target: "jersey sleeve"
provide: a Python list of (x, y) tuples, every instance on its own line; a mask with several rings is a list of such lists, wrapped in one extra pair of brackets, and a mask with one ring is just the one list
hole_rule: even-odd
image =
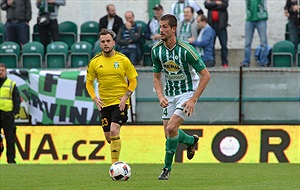
[(124, 60), (126, 67), (124, 68), (126, 68), (125, 72), (128, 79), (136, 78), (138, 75), (138, 74), (134, 66), (131, 62), (126, 56), (124, 59)]
[(159, 59), (158, 54), (156, 50), (157, 49), (152, 48), (151, 53), (151, 58), (153, 65), (153, 72), (157, 73), (161, 72), (162, 68), (162, 66)]
[(87, 69), (86, 78), (87, 81), (91, 81), (93, 82), (95, 80), (96, 76), (96, 72), (94, 68), (94, 64), (93, 64), (95, 60), (92, 60), (88, 65)]
[(193, 68), (198, 72), (204, 69), (205, 67), (206, 69), (206, 66), (201, 57), (197, 51), (193, 46), (189, 45), (190, 47), (188, 52), (187, 55), (186, 60), (187, 58), (188, 63), (190, 63)]

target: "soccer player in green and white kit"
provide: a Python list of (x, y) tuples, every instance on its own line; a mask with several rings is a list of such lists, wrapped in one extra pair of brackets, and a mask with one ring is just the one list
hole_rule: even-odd
[[(160, 20), (160, 27), (161, 41), (154, 45), (151, 51), (151, 55), (153, 64), (153, 70), (154, 74), (153, 81), (157, 96), (159, 99), (160, 106), (163, 107), (163, 116), (162, 116), (166, 140), (165, 164), (161, 174), (158, 177), (159, 180), (168, 180), (175, 152), (179, 143), (183, 143), (187, 145), (187, 155), (188, 159), (192, 159), (195, 153), (195, 146), (200, 138), (196, 135), (191, 136), (187, 134), (179, 128), (187, 116), (191, 116), (194, 112), (194, 107), (198, 99), (205, 89), (210, 79), (210, 75), (204, 63), (194, 47), (176, 38), (176, 34), (177, 20), (175, 16), (170, 14), (165, 14)], [(165, 88), (163, 91), (163, 86), (161, 78), (161, 72), (165, 71)], [(198, 73), (201, 75), (201, 81), (200, 79)]]

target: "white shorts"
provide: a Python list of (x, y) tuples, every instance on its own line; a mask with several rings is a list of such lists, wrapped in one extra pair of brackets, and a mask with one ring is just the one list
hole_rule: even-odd
[(187, 92), (182, 94), (174, 96), (166, 96), (166, 97), (168, 101), (168, 107), (164, 108), (163, 109), (163, 113), (162, 118), (163, 120), (167, 120), (170, 119), (173, 114), (175, 114), (179, 116), (185, 120), (187, 116), (186, 113), (183, 112), (184, 106), (182, 106), (182, 104), (189, 100), (192, 96), (193, 96), (194, 92)]

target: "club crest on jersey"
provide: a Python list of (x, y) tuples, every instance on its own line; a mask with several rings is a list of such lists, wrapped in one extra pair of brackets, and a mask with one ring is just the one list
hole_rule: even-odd
[(119, 63), (118, 62), (114, 62), (114, 68), (117, 68), (115, 69), (119, 68)]
[(166, 70), (171, 73), (176, 73), (181, 69), (180, 66), (178, 66), (175, 62), (170, 60), (170, 61), (165, 62), (163, 65)]

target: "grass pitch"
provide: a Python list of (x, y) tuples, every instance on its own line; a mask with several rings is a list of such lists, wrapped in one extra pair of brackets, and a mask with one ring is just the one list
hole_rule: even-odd
[(131, 178), (127, 181), (112, 181), (109, 176), (108, 172), (110, 165), (106, 164), (95, 164), (35, 165), (0, 165), (0, 190), (43, 190), (47, 189), (56, 190), (120, 190), (124, 189), (129, 190), (139, 189), (143, 190), (147, 189), (152, 190), (181, 190), (185, 189), (189, 190), (193, 189), (202, 190), (270, 190), (300, 190), (300, 164), (203, 164), (182, 164), (174, 163), (169, 181), (159, 181), (157, 178), (161, 171), (163, 165), (153, 164), (129, 164), (132, 169), (132, 173)]

